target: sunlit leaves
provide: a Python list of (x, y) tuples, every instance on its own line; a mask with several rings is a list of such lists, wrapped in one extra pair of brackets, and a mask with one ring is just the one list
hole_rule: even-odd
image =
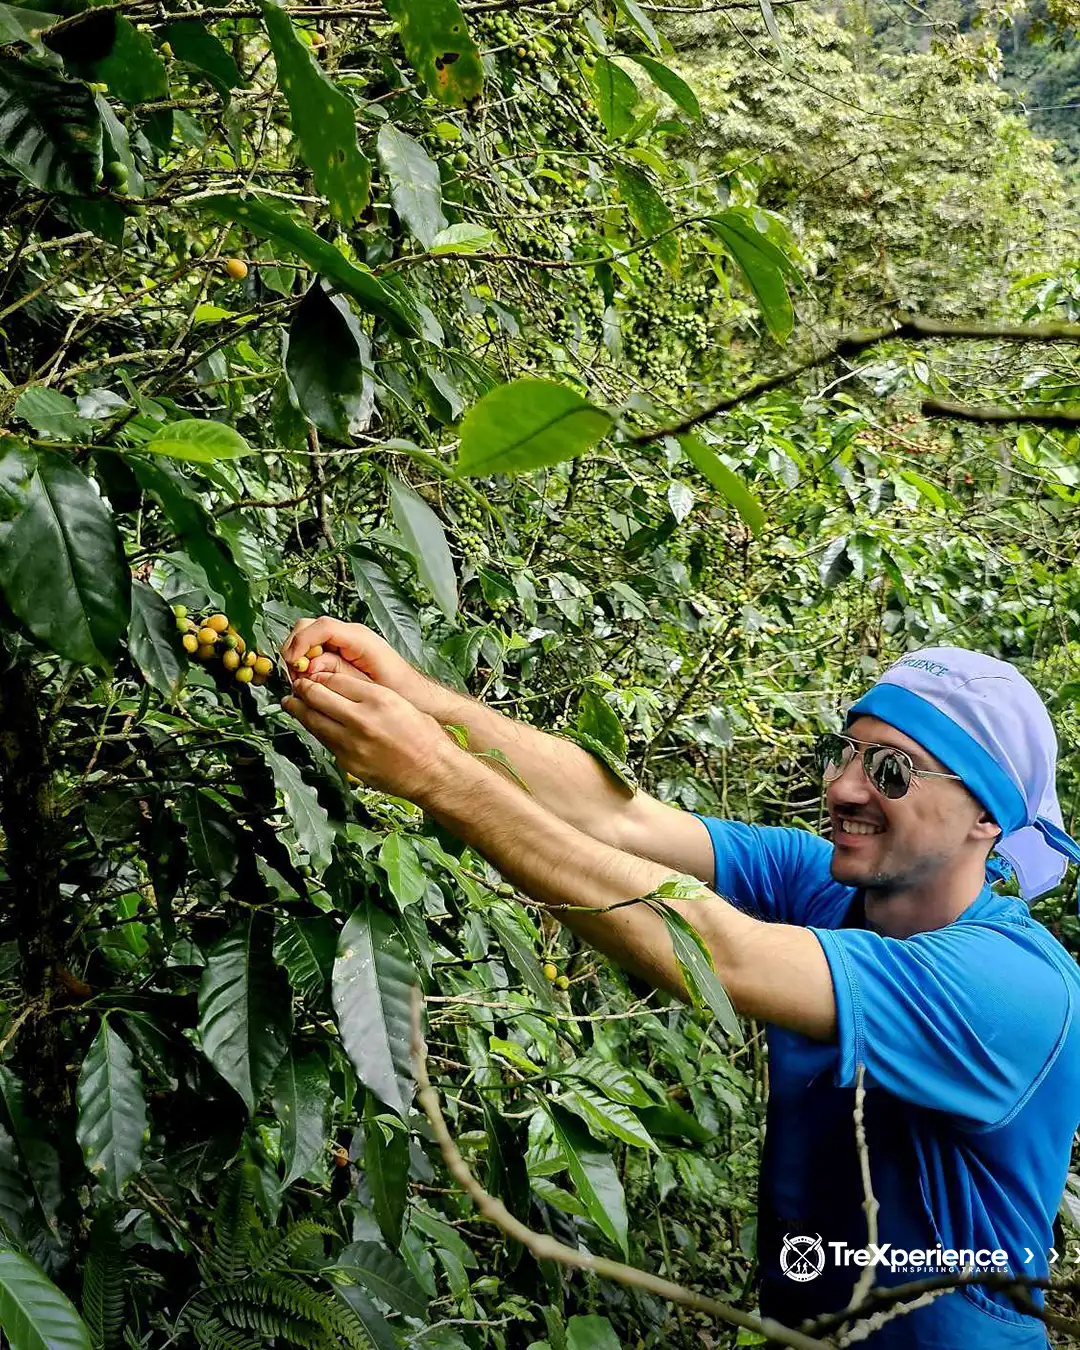
[(691, 87), (678, 75), (662, 62), (642, 53), (631, 53), (630, 58), (649, 74), (654, 83), (672, 100), (685, 115), (693, 121), (699, 121), (702, 115), (699, 100)]
[(481, 476), (499, 472), (520, 472), (572, 458), (589, 449), (606, 435), (612, 426), (611, 416), (565, 385), (534, 379), (521, 379), (492, 389), (466, 415), (461, 426), (461, 442), (457, 468), (462, 475)]
[(371, 167), (357, 145), (354, 104), (328, 77), (298, 35), (288, 14), (274, 3), (263, 3), (263, 14), (277, 66), (279, 81), (289, 105), (291, 124), (304, 160), (311, 169), (318, 189), (326, 196), (333, 216), (347, 224), (357, 219), (368, 203)]
[(404, 1118), (412, 1095), (410, 1059), (411, 1025), (410, 996), (417, 977), (406, 950), (389, 916), (368, 902), (355, 911), (340, 935), (333, 975), (333, 1000), (341, 1039), (361, 1082), (386, 1105)]
[(141, 445), (142, 450), (176, 459), (212, 464), (216, 460), (237, 458), (253, 452), (240, 434), (227, 423), (198, 419), (184, 419), (164, 426)]
[(738, 266), (747, 284), (757, 299), (770, 332), (779, 340), (785, 339), (791, 332), (794, 322), (794, 313), (785, 278), (795, 275), (791, 262), (781, 249), (761, 230), (756, 227), (749, 213), (735, 207), (710, 218), (709, 224)]
[(58, 454), (42, 452), (21, 510), (14, 520), (0, 526), (0, 586), (12, 611), (43, 644), (70, 660), (87, 665), (103, 665), (111, 658), (130, 617), (130, 579), (114, 517), (87, 476)]
[(674, 271), (679, 267), (680, 247), (671, 210), (664, 199), (644, 174), (625, 166), (615, 166), (615, 174), (621, 196), (628, 209), (631, 218), (644, 238), (667, 268)]
[(0, 159), (36, 186), (50, 192), (92, 193), (101, 171), (101, 127), (93, 97), (83, 82), (68, 80), (56, 73), (15, 57), (0, 55)]
[(89, 1170), (110, 1196), (118, 1199), (127, 1183), (139, 1171), (143, 1146), (148, 1133), (148, 1121), (141, 1074), (131, 1051), (107, 1020), (103, 1021), (82, 1065), (76, 1091), (78, 1118), (76, 1134)]
[(457, 0), (386, 0), (385, 8), (397, 21), (403, 46), (410, 62), (421, 76), (430, 94), (442, 104), (464, 106), (476, 98), (483, 87), (483, 70), (479, 54)]

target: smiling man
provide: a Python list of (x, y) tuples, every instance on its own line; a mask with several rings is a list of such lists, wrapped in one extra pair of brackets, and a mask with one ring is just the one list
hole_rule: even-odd
[[(758, 1237), (762, 1312), (788, 1324), (846, 1307), (861, 1271), (871, 1263), (876, 1284), (892, 1286), (968, 1266), (1044, 1276), (1080, 1108), (1080, 974), (1073, 960), (1017, 899), (996, 894), (990, 885), (1012, 867), (1025, 900), (1054, 887), (1080, 851), (1064, 830), (1055, 790), (1056, 743), (1048, 715), (1033, 687), (1009, 664), (957, 648), (930, 649), (899, 660), (849, 712), (844, 734), (825, 737), (819, 751), (833, 838), (690, 815), (640, 792), (629, 796), (592, 757), (572, 743), (523, 726), (425, 679), (368, 628), (324, 619), (300, 625), (283, 651), (290, 662), (316, 642), (327, 648), (285, 701), (286, 708), (329, 746), (343, 767), (378, 788), (416, 801), (537, 901), (586, 909), (559, 916), (591, 943), (659, 988), (686, 995), (662, 920), (646, 906), (610, 907), (652, 891), (674, 870), (701, 878), (702, 896), (677, 905), (702, 934), (736, 1009), (769, 1024), (770, 1096), (760, 1186)], [(988, 1287), (968, 1286), (884, 1323), (869, 1344), (935, 1350), (1032, 1350), (1047, 1345), (1043, 1324)], [(866, 1087), (865, 1120), (873, 1188), (880, 1207), (877, 1240), (870, 1249), (852, 1111), (860, 1065)], [(451, 723), (467, 726), (472, 750), (498, 748), (508, 755), (531, 793), (457, 746), (442, 728)]]

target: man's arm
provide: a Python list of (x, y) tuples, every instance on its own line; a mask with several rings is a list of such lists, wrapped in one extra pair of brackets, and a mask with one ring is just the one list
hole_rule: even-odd
[[(485, 857), (524, 892), (545, 905), (584, 939), (657, 987), (687, 997), (663, 919), (646, 905), (613, 906), (651, 893), (670, 875), (670, 868), (591, 838), (556, 816), (498, 772), (459, 748), (430, 718), (388, 690), (336, 675), (298, 682), (285, 708), (328, 745), (344, 768), (377, 787), (410, 798)], [(712, 953), (718, 976), (737, 1010), (825, 1041), (835, 1038), (836, 1010), (829, 965), (817, 939), (809, 929), (759, 921), (740, 912), (703, 886), (700, 900), (672, 902), (701, 935)]]
[(290, 664), (315, 644), (334, 649), (312, 661), (310, 673), (356, 673), (400, 694), (443, 725), (458, 724), (467, 728), (471, 751), (501, 750), (539, 803), (581, 832), (613, 846), (712, 883), (714, 872), (713, 850), (706, 827), (692, 814), (666, 805), (643, 791), (630, 794), (596, 758), (574, 743), (516, 721), (423, 675), (367, 626), (325, 618), (298, 625), (282, 652)]

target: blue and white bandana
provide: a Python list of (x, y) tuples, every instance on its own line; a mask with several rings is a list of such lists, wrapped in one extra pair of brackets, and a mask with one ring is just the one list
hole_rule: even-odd
[(1023, 898), (1032, 900), (1060, 883), (1069, 860), (1080, 863), (1080, 847), (1065, 831), (1055, 785), (1057, 743), (1050, 717), (1034, 687), (1008, 662), (957, 647), (935, 647), (899, 659), (847, 713), (848, 724), (859, 715), (873, 715), (912, 738), (960, 778), (1003, 830), (995, 849), (1013, 866)]

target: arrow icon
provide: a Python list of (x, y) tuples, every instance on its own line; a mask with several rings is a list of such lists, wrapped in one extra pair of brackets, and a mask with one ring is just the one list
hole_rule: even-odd
[(1052, 1248), (1050, 1250), (1049, 1260), (1050, 1264), (1056, 1263), (1059, 1258), (1059, 1254), (1057, 1253), (1056, 1249)]
[(1030, 1264), (1034, 1259), (1034, 1252), (1029, 1248), (1025, 1248), (1026, 1255), (1024, 1259), (1024, 1264)]

